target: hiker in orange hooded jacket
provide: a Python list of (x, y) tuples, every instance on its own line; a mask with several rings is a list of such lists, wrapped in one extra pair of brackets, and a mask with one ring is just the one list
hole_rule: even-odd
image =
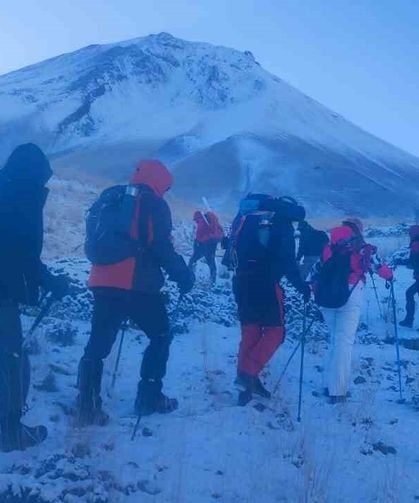
[(177, 400), (166, 397), (162, 391), (162, 380), (165, 375), (171, 341), (168, 316), (160, 290), (164, 283), (163, 269), (172, 281), (177, 283), (181, 293), (187, 293), (193, 286), (194, 278), (182, 257), (175, 252), (171, 237), (172, 227), (171, 212), (163, 197), (173, 184), (173, 177), (163, 164), (155, 160), (146, 160), (139, 163), (130, 181), (137, 192), (135, 209), (131, 229), (131, 238), (139, 242), (135, 255), (112, 265), (92, 265), (89, 284), (94, 296), (94, 305), (91, 334), (79, 366), (79, 377), (78, 418), (81, 425), (106, 423), (108, 416), (102, 409), (102, 401), (100, 396), (103, 361), (110, 353), (120, 327), (124, 320), (130, 319), (145, 332), (150, 342), (144, 354), (141, 369), (141, 375), (135, 405), (137, 413), (145, 415), (155, 412), (169, 412), (177, 408)]

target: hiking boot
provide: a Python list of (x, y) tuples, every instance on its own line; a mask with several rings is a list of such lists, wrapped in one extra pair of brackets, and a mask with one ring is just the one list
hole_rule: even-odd
[[(326, 386), (324, 389), (323, 387), (323, 396), (328, 397), (330, 397), (331, 396), (329, 392), (329, 390)], [(346, 396), (346, 398), (351, 398), (352, 396), (351, 392), (349, 391), (347, 391)]]
[(99, 405), (95, 403), (87, 404), (78, 400), (77, 406), (76, 417), (77, 426), (82, 427), (90, 426), (91, 425), (104, 426), (108, 423), (110, 418), (108, 414), (102, 409), (101, 404)]
[(332, 404), (345, 403), (347, 399), (347, 394), (346, 396), (340, 395), (329, 395), (329, 399), (328, 403)]
[(18, 424), (13, 426), (9, 425), (2, 427), (2, 431), (0, 449), (4, 452), (9, 452), (17, 450), (23, 450), (40, 444), (47, 438), (48, 432), (46, 427), (41, 425), (34, 427), (30, 427), (19, 422)]
[(138, 385), (137, 395), (135, 402), (135, 410), (138, 415), (145, 416), (155, 413), (168, 413), (172, 412), (178, 408), (178, 403), (177, 399), (168, 397), (162, 393), (162, 381), (141, 380)]
[(253, 376), (242, 372), (238, 372), (235, 382), (239, 386), (244, 388), (244, 390), (249, 392), (252, 394), (254, 393), (264, 398), (271, 398), (271, 394), (264, 386), (260, 380), (258, 376)]
[(238, 402), (238, 406), (243, 407), (247, 405), (252, 399), (253, 398), (252, 393), (248, 390), (244, 390), (239, 393)]
[(100, 360), (94, 360), (82, 358), (79, 365), (78, 382), (79, 394), (77, 400), (77, 404), (76, 419), (78, 426), (83, 427), (91, 425), (105, 426), (109, 420), (109, 416), (102, 408), (102, 400), (100, 394), (103, 369), (103, 362)]
[(211, 272), (210, 275), (210, 280), (211, 286), (215, 286), (217, 282), (217, 273), (215, 272)]
[(164, 414), (172, 412), (178, 409), (178, 400), (174, 398), (170, 398), (165, 395), (161, 392), (160, 393), (155, 404), (155, 411), (158, 413)]
[(405, 319), (399, 322), (399, 325), (403, 327), (412, 328), (413, 328), (413, 320), (411, 320), (407, 318), (405, 318)]
[(38, 445), (47, 437), (47, 429), (43, 426), (30, 427), (21, 423), (22, 411), (24, 409), (29, 387), (30, 379), (30, 372), (29, 361), (26, 353), (19, 354), (5, 352), (0, 347), (0, 429), (1, 433), (0, 440), (0, 449), (4, 452), (8, 452), (16, 450), (21, 450)]
[(260, 380), (258, 376), (253, 379), (253, 387), (252, 392), (264, 398), (270, 399), (271, 398), (271, 394), (264, 386)]

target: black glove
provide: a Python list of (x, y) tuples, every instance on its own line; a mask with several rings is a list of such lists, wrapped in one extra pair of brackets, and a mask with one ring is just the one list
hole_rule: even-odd
[(310, 285), (310, 283), (306, 282), (304, 282), (303, 287), (300, 293), (301, 293), (303, 297), (304, 303), (308, 303), (310, 301), (312, 292)]
[(66, 275), (54, 275), (48, 271), (44, 276), (43, 283), (43, 287), (47, 292), (51, 292), (52, 295), (55, 300), (60, 300), (64, 297), (69, 294), (69, 285), (70, 283)]
[(178, 287), (181, 295), (185, 295), (191, 291), (194, 285), (195, 281), (195, 276), (193, 272), (188, 268), (185, 268), (185, 272), (182, 278), (178, 283)]

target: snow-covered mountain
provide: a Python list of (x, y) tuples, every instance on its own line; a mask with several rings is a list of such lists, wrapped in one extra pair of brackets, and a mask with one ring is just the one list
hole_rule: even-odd
[(365, 132), (263, 69), (251, 54), (202, 43), (185, 42), (165, 33), (118, 43), (90, 46), (5, 75), (0, 76), (0, 155), (4, 157), (15, 143), (31, 140), (39, 142), (53, 156), (57, 170), (71, 169), (73, 173), (105, 174), (115, 179), (123, 178), (141, 156), (156, 156), (167, 162), (177, 175), (176, 194), (181, 197), (196, 201), (204, 193), (221, 206), (231, 207), (245, 191), (251, 190), (293, 195), (306, 204), (311, 212), (319, 215), (349, 212), (370, 215), (411, 214), (419, 195), (419, 159)]

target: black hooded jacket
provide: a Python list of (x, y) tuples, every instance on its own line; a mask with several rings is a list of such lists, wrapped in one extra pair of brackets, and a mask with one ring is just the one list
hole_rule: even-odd
[(0, 299), (8, 299), (18, 302), (33, 304), (37, 301), (38, 289), (42, 282), (46, 269), (40, 260), (43, 244), (43, 210), (49, 191), (44, 187), (53, 173), (48, 160), (41, 150), (35, 145), (29, 143), (16, 148), (11, 155), (0, 173)]

